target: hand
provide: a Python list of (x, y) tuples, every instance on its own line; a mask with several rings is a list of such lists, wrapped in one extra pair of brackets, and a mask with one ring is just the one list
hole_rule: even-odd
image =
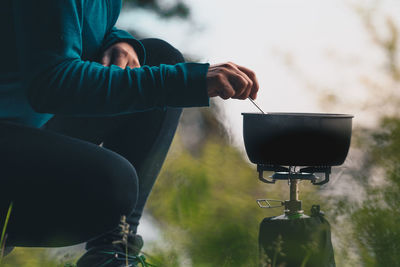
[(114, 65), (118, 66), (123, 69), (127, 67), (134, 68), (140, 68), (139, 60), (137, 54), (133, 48), (129, 43), (123, 42), (118, 42), (107, 49), (103, 54), (101, 58), (101, 65), (108, 67)]
[(250, 96), (252, 99), (256, 99), (259, 88), (258, 82), (254, 72), (247, 68), (229, 62), (227, 63), (219, 64), (210, 66), (207, 75), (207, 79), (208, 95), (211, 97), (219, 96), (224, 99), (234, 98), (235, 99), (245, 99)]

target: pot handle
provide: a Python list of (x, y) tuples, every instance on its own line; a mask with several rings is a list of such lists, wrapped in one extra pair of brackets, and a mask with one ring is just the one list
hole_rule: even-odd
[(259, 180), (265, 183), (274, 184), (275, 184), (276, 180), (272, 179), (274, 180), (270, 180), (266, 178), (264, 178), (263, 173), (265, 171), (261, 170), (258, 170), (259, 176)]

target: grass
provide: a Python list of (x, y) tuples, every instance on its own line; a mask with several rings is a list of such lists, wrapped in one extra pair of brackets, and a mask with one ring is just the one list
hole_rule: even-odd
[(26, 266), (30, 266), (53, 267), (57, 266), (64, 267), (73, 267), (76, 265), (69, 263), (57, 263), (49, 259), (45, 255), (45, 250), (41, 249), (37, 251), (34, 249), (21, 248), (15, 249), (12, 256), (7, 257), (7, 259), (3, 261), (7, 238), (7, 228), (13, 207), (13, 202), (11, 202), (8, 209), (5, 221), (3, 227), (0, 240), (0, 266), (8, 267), (9, 266), (21, 266), (22, 262), (20, 260), (25, 257), (25, 258), (29, 258), (40, 255), (39, 258), (41, 258), (40, 262), (36, 265), (32, 265), (32, 262), (26, 264)]
[(1, 236), (0, 241), (0, 252), (1, 250), (0, 257), (0, 264), (1, 264), (4, 254), (6, 240), (7, 238), (6, 231), (9, 220), (11, 213), (13, 205), (13, 202), (11, 202), (9, 206), (5, 222), (3, 227)]
[(1, 267), (75, 267), (75, 264), (72, 263), (76, 261), (76, 258), (73, 258), (69, 255), (56, 257), (52, 254), (48, 248), (34, 248), (16, 247), (8, 256), (4, 257), (2, 262)]

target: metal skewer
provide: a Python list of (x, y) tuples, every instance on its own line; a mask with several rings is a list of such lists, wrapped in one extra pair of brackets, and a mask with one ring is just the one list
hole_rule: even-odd
[(262, 114), (266, 114), (265, 113), (255, 102), (252, 98), (248, 97), (249, 100), (260, 110)]

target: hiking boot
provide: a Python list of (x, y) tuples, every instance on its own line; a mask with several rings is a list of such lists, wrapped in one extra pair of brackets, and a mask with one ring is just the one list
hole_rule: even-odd
[(138, 255), (143, 245), (143, 240), (141, 236), (132, 233), (129, 229), (129, 225), (126, 221), (126, 217), (122, 215), (121, 221), (117, 229), (101, 237), (87, 243), (86, 247), (87, 251), (77, 262), (77, 267), (126, 267), (147, 266), (144, 256), (140, 256)]

